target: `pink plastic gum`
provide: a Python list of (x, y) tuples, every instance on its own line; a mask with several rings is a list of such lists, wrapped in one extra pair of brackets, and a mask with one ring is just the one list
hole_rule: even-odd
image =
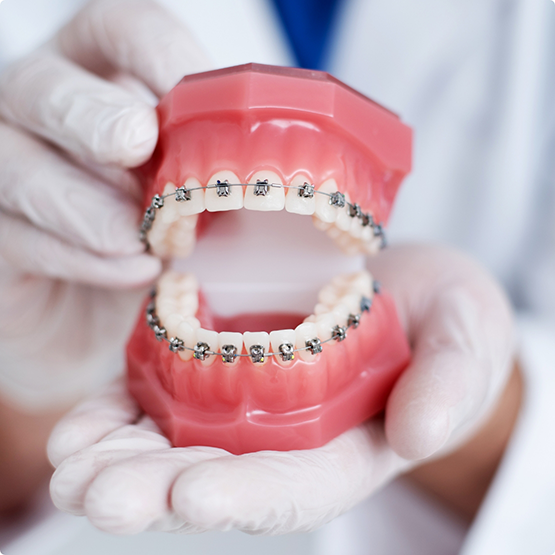
[(273, 358), (260, 368), (243, 358), (231, 367), (218, 360), (206, 368), (197, 360), (184, 362), (163, 344), (158, 342), (147, 325), (142, 311), (127, 349), (129, 389), (144, 411), (154, 419), (175, 446), (207, 445), (222, 448), (235, 454), (264, 450), (286, 450), (316, 448), (323, 445), (340, 434), (383, 410), (388, 396), (397, 378), (410, 361), (410, 350), (397, 316), (392, 298), (386, 292), (374, 297), (371, 313), (364, 316), (359, 327), (350, 331), (348, 340), (325, 348), (318, 361), (308, 362), (297, 359), (288, 367), (281, 367)]

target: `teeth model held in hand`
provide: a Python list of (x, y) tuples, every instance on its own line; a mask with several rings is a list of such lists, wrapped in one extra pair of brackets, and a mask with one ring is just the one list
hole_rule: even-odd
[[(193, 252), (201, 224), (227, 211), (285, 212), (311, 217), (316, 228), (325, 232), (346, 254), (376, 254), (385, 244), (384, 226), (400, 183), (410, 169), (411, 131), (395, 115), (323, 72), (250, 64), (186, 77), (159, 103), (160, 135), (154, 158), (141, 169), (145, 184), (145, 211), (140, 231), (142, 240), (152, 253), (164, 259), (187, 257)], [(129, 389), (144, 410), (156, 421), (175, 446), (205, 445), (223, 448), (235, 454), (267, 449), (286, 450), (317, 447), (384, 409), (391, 388), (410, 359), (410, 351), (391, 298), (366, 271), (340, 274), (320, 290), (312, 315), (291, 314), (277, 305), (275, 311), (221, 318), (210, 307), (194, 274), (169, 271), (160, 278), (152, 295), (145, 303), (127, 348)], [(288, 254), (261, 250), (268, 271)], [(234, 255), (222, 252), (222, 274)], [(301, 241), (290, 248), (310, 248)]]

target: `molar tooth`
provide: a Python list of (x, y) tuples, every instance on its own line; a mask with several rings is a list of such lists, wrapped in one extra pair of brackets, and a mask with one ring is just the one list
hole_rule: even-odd
[(305, 215), (314, 215), (316, 204), (315, 194), (310, 197), (299, 196), (300, 190), (293, 187), (300, 187), (306, 184), (312, 185), (313, 186), (311, 181), (305, 174), (296, 174), (293, 178), (290, 184), (293, 188), (289, 188), (286, 197), (285, 208), (287, 212)]
[[(265, 332), (245, 332), (243, 335), (243, 339), (246, 352), (251, 355), (251, 360), (260, 364), (265, 364), (269, 358), (265, 354), (269, 352), (269, 345), (270, 343), (269, 334)], [(261, 354), (252, 348), (260, 345), (263, 349), (263, 354)]]
[(198, 281), (195, 276), (191, 273), (186, 273), (182, 274), (178, 274), (179, 279), (176, 283), (177, 287), (177, 291), (180, 293), (185, 293), (192, 292), (197, 293), (198, 289)]
[(189, 321), (185, 320), (178, 324), (174, 337), (177, 337), (182, 340), (187, 348), (178, 353), (180, 358), (184, 361), (190, 360), (193, 356), (193, 352), (192, 350), (197, 342), (197, 330), (200, 328), (193, 326)]
[[(185, 182), (183, 186), (187, 191), (188, 189), (191, 199), (189, 200), (175, 201), (179, 215), (182, 216), (189, 216), (203, 212), (205, 209), (205, 191), (198, 188), (203, 187), (197, 178), (193, 177), (189, 177)], [(198, 190), (189, 190), (191, 189), (196, 189)]]
[[(322, 222), (331, 223), (335, 222), (338, 215), (339, 208), (330, 204), (330, 198), (328, 195), (315, 193), (315, 214)], [(318, 190), (322, 193), (334, 193), (338, 191), (337, 182), (333, 179), (328, 179), (322, 184)]]
[[(275, 353), (280, 353), (280, 345), (291, 345), (294, 349), (296, 339), (295, 330), (291, 329), (286, 329), (284, 330), (277, 330), (273, 331), (269, 334), (269, 338), (271, 345), (271, 352)], [(278, 354), (274, 358), (279, 365), (284, 366), (289, 366), (294, 360), (296, 353), (292, 353), (292, 360), (287, 360), (288, 356), (285, 356), (286, 360)]]
[(303, 323), (295, 328), (295, 348), (302, 349), (297, 353), (302, 360), (309, 362), (315, 360), (318, 354), (312, 354), (306, 347), (306, 342), (318, 338), (316, 323)]
[[(236, 355), (241, 354), (243, 345), (243, 336), (241, 333), (231, 332), (220, 332), (218, 337), (219, 349), (222, 354), (222, 360), (228, 364), (235, 363), (240, 359)], [(232, 349), (228, 350), (228, 356), (226, 356), (226, 346), (231, 346), (235, 348), (235, 352), (231, 352)]]
[(216, 185), (219, 181), (221, 185), (227, 184), (236, 186), (228, 186), (228, 194), (220, 196), (217, 188), (208, 188), (205, 192), (205, 206), (207, 211), (211, 212), (235, 210), (243, 208), (243, 188), (237, 185), (240, 181), (238, 177), (231, 171), (226, 170), (215, 173), (209, 180), (208, 185)]
[[(285, 191), (283, 187), (273, 187), (269, 184), (277, 184), (284, 185), (278, 174), (272, 171), (257, 171), (249, 180), (249, 184), (254, 184), (254, 187), (246, 187), (244, 198), (244, 208), (249, 210), (266, 211), (281, 211), (285, 206)], [(255, 184), (260, 183), (258, 187)]]
[(197, 311), (199, 306), (197, 293), (185, 293), (181, 294), (178, 300), (178, 305), (179, 311), (182, 315), (187, 316), (194, 316)]
[[(196, 344), (200, 343), (204, 343), (208, 345), (211, 352), (218, 352), (219, 347), (218, 338), (218, 332), (201, 328), (196, 331)], [(200, 363), (204, 366), (208, 366), (212, 364), (216, 359), (216, 355), (211, 354)]]

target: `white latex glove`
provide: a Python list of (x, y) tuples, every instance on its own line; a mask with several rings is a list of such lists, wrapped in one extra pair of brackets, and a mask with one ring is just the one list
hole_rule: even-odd
[(150, 157), (157, 141), (158, 126), (154, 105), (157, 96), (167, 92), (184, 74), (208, 69), (208, 63), (185, 29), (153, 1), (108, 0), (89, 3), (50, 43), (8, 68), (0, 76), (0, 307), (0, 392), (30, 411), (70, 402), (106, 378), (106, 374), (121, 369), (121, 353), (144, 291), (122, 292), (113, 290), (137, 288), (153, 280), (160, 271), (159, 260), (144, 254), (137, 232), (140, 216), (138, 183), (127, 168), (138, 166)]
[(51, 483), (52, 499), (60, 509), (78, 515), (86, 515), (94, 525), (108, 532), (123, 534), (151, 530), (194, 532), (210, 529), (238, 529), (255, 534), (275, 534), (312, 530), (352, 507), (383, 484), (424, 457), (452, 450), (480, 426), (494, 406), (512, 367), (513, 326), (510, 308), (500, 288), (480, 267), (464, 256), (443, 248), (413, 246), (389, 249), (370, 264), (370, 270), (393, 294), (414, 352), (411, 365), (399, 379), (389, 399), (384, 420), (374, 419), (349, 431), (323, 447), (307, 451), (275, 452), (268, 451), (236, 456), (219, 449), (203, 447), (173, 448), (150, 419), (142, 414), (120, 381), (104, 393), (83, 403), (57, 425), (49, 442), (49, 458), (57, 468)]

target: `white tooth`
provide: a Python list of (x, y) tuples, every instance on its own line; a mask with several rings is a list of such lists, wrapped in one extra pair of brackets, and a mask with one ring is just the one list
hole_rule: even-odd
[(371, 226), (364, 226), (362, 233), (361, 238), (363, 245), (364, 252), (367, 254), (377, 254), (380, 250), (381, 245), (381, 241), (380, 237), (375, 237)]
[[(285, 208), (287, 212), (305, 215), (310, 215), (314, 214), (316, 206), (315, 194), (312, 198), (305, 198), (299, 195), (299, 190), (294, 188), (289, 188), (286, 197)], [(306, 183), (311, 184), (311, 180), (303, 174), (296, 174), (289, 185), (296, 187), (302, 186)]]
[(168, 337), (180, 337), (178, 331), (179, 325), (185, 321), (184, 316), (178, 313), (172, 313), (166, 318), (160, 320), (167, 331)]
[(316, 321), (316, 315), (314, 314), (312, 314), (308, 316), (302, 321), (305, 322), (310, 322), (315, 323)]
[(351, 226), (349, 230), (350, 235), (355, 238), (357, 239), (361, 239), (362, 237), (363, 227), (361, 223), (361, 219), (357, 217), (353, 218), (351, 218), (352, 220)]
[(153, 223), (151, 229), (148, 233), (148, 241), (151, 247), (152, 252), (157, 256), (163, 258), (167, 258), (171, 256), (171, 246), (167, 240), (167, 236), (170, 229), (170, 224), (164, 223), (161, 218), (156, 218)]
[(176, 280), (177, 292), (182, 293), (197, 293), (198, 289), (198, 281), (195, 276), (191, 273), (184, 273), (182, 274), (178, 274), (178, 279)]
[(347, 306), (342, 304), (338, 304), (333, 307), (332, 312), (333, 316), (334, 314), (336, 324), (341, 326), (345, 326), (347, 322), (350, 313), (351, 313)]
[[(279, 211), (284, 209), (285, 205), (285, 191), (283, 187), (275, 187), (269, 186), (266, 195), (255, 195), (255, 186), (245, 188), (244, 199), (244, 208), (249, 210), (264, 211)], [(278, 174), (272, 171), (257, 171), (249, 180), (249, 184), (255, 184), (259, 181), (263, 181), (267, 180), (269, 184), (275, 184), (284, 185)]]
[(171, 287), (176, 285), (181, 280), (182, 274), (172, 270), (164, 272), (158, 281), (158, 288), (161, 293), (167, 287)]
[(324, 231), (325, 232), (330, 229), (333, 225), (333, 224), (326, 222), (323, 221), (315, 214), (312, 219), (314, 227), (320, 231)]
[(358, 241), (352, 237), (350, 235), (348, 232), (342, 232), (341, 235), (334, 239), (334, 243), (346, 254), (350, 256), (357, 254), (360, 250), (360, 246)]
[[(288, 343), (295, 346), (296, 337), (295, 330), (291, 329), (284, 330), (276, 330), (272, 331), (269, 335), (269, 339), (271, 344), (271, 352), (275, 353), (279, 353), (279, 349), (280, 345)], [(290, 361), (283, 361), (281, 356), (277, 354), (274, 357), (277, 363), (283, 366), (287, 366), (291, 364), (294, 359)]]
[(360, 313), (360, 304), (361, 296), (357, 294), (349, 294), (344, 296), (340, 299), (338, 304), (345, 305), (349, 311), (350, 314), (356, 314)]
[(202, 185), (195, 177), (189, 177), (185, 182), (183, 186), (187, 189), (197, 189), (190, 191), (191, 200), (187, 200), (176, 202), (178, 209), (179, 216), (188, 216), (200, 213), (205, 210), (205, 191), (201, 189)]
[(229, 196), (218, 196), (216, 188), (207, 188), (205, 194), (205, 204), (206, 210), (211, 212), (235, 210), (243, 208), (243, 188), (237, 185), (240, 183), (239, 178), (232, 171), (224, 170), (216, 173), (209, 180), (208, 185), (215, 185), (219, 180), (223, 185), (226, 181), (231, 185), (235, 185), (229, 187)]
[(186, 321), (182, 321), (182, 322), (178, 324), (174, 337), (178, 337), (180, 339), (184, 342), (185, 347), (189, 348), (182, 351), (178, 351), (179, 356), (182, 360), (186, 361), (191, 359), (193, 355), (193, 351), (189, 349), (193, 349), (197, 342), (197, 332), (198, 328), (192, 326), (190, 322)]
[(185, 317), (185, 322), (189, 324), (190, 326), (196, 330), (200, 329), (200, 321), (196, 318), (192, 316), (189, 316)]
[(335, 317), (332, 313), (328, 312), (328, 313), (320, 315), (317, 319), (316, 323), (317, 331), (317, 336), (323, 341), (330, 339), (332, 334), (332, 329), (336, 326)]
[(326, 234), (333, 240), (337, 239), (338, 237), (342, 235), (343, 232), (335, 225), (337, 224), (328, 224), (329, 226), (326, 231)]
[(349, 208), (347, 204), (351, 202), (349, 194), (345, 192), (345, 207), (337, 209), (338, 214), (336, 219), (335, 224), (337, 228), (343, 231), (348, 231), (351, 227), (353, 218), (349, 214)]
[(171, 314), (179, 312), (178, 306), (177, 302), (173, 299), (167, 298), (159, 298), (156, 302), (156, 312), (159, 318), (164, 322)]
[(193, 316), (196, 314), (199, 305), (198, 300), (198, 293), (185, 293), (180, 295), (178, 302), (179, 312), (185, 316)]
[[(265, 353), (271, 352), (269, 350), (270, 341), (269, 338), (269, 334), (265, 332), (245, 332), (243, 335), (243, 339), (246, 353), (250, 354), (251, 347), (255, 345), (259, 345), (263, 347)], [(265, 355), (264, 360), (261, 364), (268, 362), (268, 357)]]
[[(222, 347), (226, 345), (231, 345), (235, 346), (237, 355), (241, 354), (243, 345), (243, 336), (241, 333), (231, 332), (220, 332), (218, 337), (219, 349), (222, 353)], [(236, 357), (233, 363), (239, 362), (240, 358)]]
[(322, 303), (318, 303), (314, 308), (314, 315), (319, 316), (323, 314), (329, 313), (330, 309), (331, 308), (327, 305)]
[[(339, 209), (337, 207), (330, 204), (330, 197), (327, 195), (315, 193), (315, 214), (322, 222), (333, 223), (337, 219)], [(322, 184), (318, 190), (323, 193), (334, 193), (338, 191), (337, 182), (333, 179), (328, 179)]]
[[(205, 343), (209, 345), (209, 350), (214, 352), (218, 352), (219, 348), (218, 337), (218, 332), (210, 330), (207, 330), (203, 328), (199, 328), (196, 332), (196, 343), (201, 342)], [(211, 365), (218, 357), (212, 354), (202, 362), (201, 360), (202, 365), (207, 366)]]
[(349, 285), (349, 289), (354, 293), (371, 298), (373, 295), (373, 280), (371, 274), (368, 272), (363, 270), (352, 275)]
[(334, 306), (338, 299), (338, 294), (341, 294), (341, 291), (337, 291), (339, 290), (333, 284), (329, 284), (321, 288), (318, 294), (318, 302), (328, 306)]
[(303, 323), (295, 328), (295, 348), (302, 349), (297, 353), (301, 359), (308, 362), (310, 361), (314, 361), (318, 354), (313, 355), (306, 347), (306, 341), (313, 339), (318, 337), (316, 324), (312, 323)]
[(171, 249), (171, 256), (182, 258), (186, 258), (193, 253), (196, 242), (196, 234), (195, 230), (188, 229), (188, 224), (184, 221), (185, 217), (181, 217), (178, 221), (173, 224), (173, 227), (168, 235), (169, 248)]
[[(157, 217), (161, 217), (162, 221), (169, 224), (175, 222), (179, 217), (179, 215), (177, 207), (177, 203), (172, 195), (164, 199), (164, 206), (160, 209), (158, 211)], [(163, 195), (170, 195), (174, 193), (176, 188), (172, 182), (168, 182), (165, 187), (163, 191)]]

